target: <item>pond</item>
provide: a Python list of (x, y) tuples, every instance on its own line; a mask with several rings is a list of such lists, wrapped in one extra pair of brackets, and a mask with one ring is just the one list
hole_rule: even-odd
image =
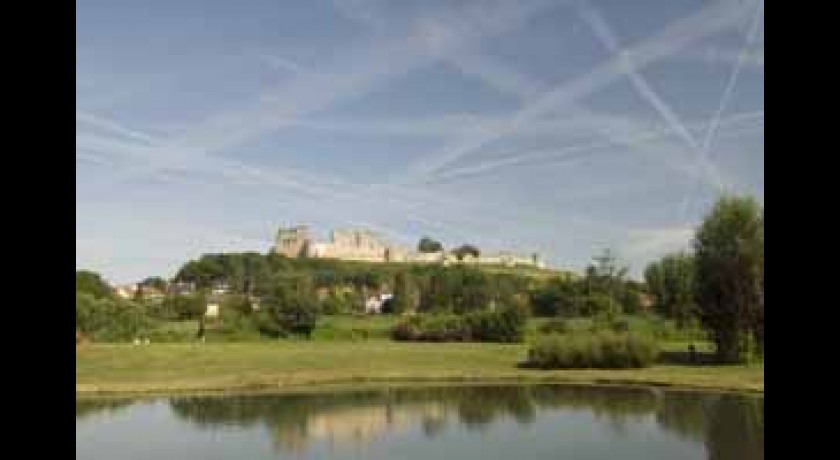
[(635, 388), (542, 385), (510, 386), (423, 387), (306, 394), (180, 397), (139, 400), (76, 398), (76, 459), (86, 459), (401, 459), (670, 459), (734, 459), (743, 460), (764, 459), (764, 396), (685, 392)]

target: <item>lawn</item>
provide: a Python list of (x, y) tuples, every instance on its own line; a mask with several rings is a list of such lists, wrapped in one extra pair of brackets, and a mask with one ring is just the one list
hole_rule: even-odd
[[(319, 318), (317, 327), (313, 332), (313, 339), (320, 341), (351, 341), (389, 338), (391, 331), (400, 318), (393, 315), (324, 315)], [(701, 343), (700, 334), (675, 330), (672, 321), (664, 321), (661, 325), (650, 318), (630, 315), (619, 318), (627, 321), (632, 332), (647, 333), (655, 333), (657, 329), (665, 326), (667, 337), (662, 337), (670, 348), (679, 343), (680, 350), (685, 350), (693, 337), (695, 343)], [(195, 342), (198, 326), (198, 320), (187, 321), (161, 321), (147, 334), (153, 342)], [(248, 334), (230, 335), (218, 334), (209, 327), (207, 333), (207, 342), (260, 341), (259, 334)], [(590, 329), (592, 322), (591, 318), (580, 317), (565, 320), (571, 331), (585, 332)], [(526, 329), (526, 336), (530, 338), (539, 334), (538, 330), (541, 325), (551, 319), (545, 318), (531, 318)]]
[(548, 382), (637, 384), (764, 392), (764, 366), (700, 366), (660, 365), (645, 369), (625, 370), (577, 370), (547, 371), (520, 369), (516, 364), (525, 358), (527, 344), (402, 343), (385, 340), (341, 341), (304, 341), (284, 340), (243, 343), (157, 343), (137, 346), (124, 344), (87, 344), (76, 348), (76, 394), (119, 392), (156, 392), (265, 389), (280, 390), (331, 384), (454, 382)]

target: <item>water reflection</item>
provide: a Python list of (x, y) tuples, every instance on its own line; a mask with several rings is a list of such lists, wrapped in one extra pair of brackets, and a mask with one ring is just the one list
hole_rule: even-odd
[(113, 414), (127, 408), (132, 405), (134, 401), (126, 399), (85, 398), (87, 399), (76, 399), (76, 421), (98, 414)]
[(241, 427), (259, 425), (267, 428), (277, 449), (287, 453), (304, 451), (311, 443), (322, 442), (336, 446), (367, 445), (378, 439), (397, 435), (414, 429), (432, 440), (451, 428), (460, 427), (470, 431), (482, 431), (494, 423), (508, 420), (520, 425), (529, 425), (544, 413), (573, 410), (588, 412), (620, 433), (628, 423), (648, 419), (667, 432), (688, 440), (704, 443), (710, 459), (763, 459), (763, 430), (764, 398), (760, 397), (659, 391), (643, 389), (578, 387), (539, 385), (535, 386), (465, 387), (448, 387), (382, 390), (347, 393), (275, 396), (266, 395), (176, 398), (169, 401), (175, 416), (201, 427), (236, 426)]

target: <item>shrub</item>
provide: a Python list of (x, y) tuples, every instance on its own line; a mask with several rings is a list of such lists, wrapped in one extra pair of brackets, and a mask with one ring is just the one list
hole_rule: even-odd
[(400, 341), (415, 341), (420, 340), (422, 333), (420, 326), (420, 316), (412, 316), (398, 323), (392, 330), (392, 339)]
[(654, 333), (657, 338), (661, 340), (668, 340), (676, 337), (677, 333), (676, 329), (673, 323), (664, 319), (660, 319), (655, 320), (654, 327)]
[(506, 342), (517, 342), (522, 340), (527, 319), (527, 315), (523, 309), (509, 307), (494, 311), (482, 311), (461, 316), (453, 315), (442, 315), (414, 316), (403, 320), (392, 329), (392, 336), (395, 340), (444, 342), (453, 341)]
[(630, 322), (625, 319), (621, 320), (617, 320), (612, 323), (612, 330), (615, 332), (630, 332)]
[(531, 347), (528, 352), (527, 366), (545, 369), (599, 368), (614, 369), (647, 367), (655, 361), (658, 355), (658, 349), (653, 338), (628, 334), (618, 334), (610, 332), (602, 332), (594, 335), (573, 335), (567, 336), (549, 335), (539, 338)]
[(285, 335), (285, 332), (277, 320), (272, 311), (266, 308), (266, 309), (261, 308), (261, 309), (255, 312), (252, 317), (253, 322), (260, 334), (269, 338), (279, 338)]
[(517, 342), (521, 341), (524, 333), (524, 329), (528, 318), (524, 309), (512, 307), (507, 307), (496, 311), (487, 311), (474, 313), (466, 316), (465, 321), (471, 338), (477, 341), (484, 342)]
[(564, 334), (569, 333), (570, 329), (567, 321), (562, 319), (552, 319), (542, 324), (538, 329), (540, 333), (547, 334)]
[(161, 303), (150, 306), (150, 314), (159, 319), (172, 320), (193, 320), (201, 318), (205, 312), (207, 303), (205, 297), (200, 294), (192, 294), (188, 295), (175, 295), (166, 297)]
[(76, 292), (76, 330), (86, 336), (98, 341), (125, 341), (133, 339), (150, 328), (151, 322), (139, 305), (119, 299), (103, 298), (96, 298), (91, 294), (83, 292)]
[(302, 335), (309, 338), (317, 324), (319, 313), (317, 304), (308, 297), (294, 294), (278, 298), (271, 298), (267, 299), (265, 308), (259, 310), (259, 314), (255, 316), (254, 321), (259, 331), (263, 334), (273, 338), (291, 335)]

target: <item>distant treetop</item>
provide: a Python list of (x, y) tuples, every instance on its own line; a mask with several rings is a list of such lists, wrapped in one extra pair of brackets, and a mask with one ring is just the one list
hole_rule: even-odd
[(429, 253), (438, 252), (443, 251), (443, 245), (438, 241), (434, 240), (429, 237), (425, 236), (420, 239), (418, 246), (418, 252)]

